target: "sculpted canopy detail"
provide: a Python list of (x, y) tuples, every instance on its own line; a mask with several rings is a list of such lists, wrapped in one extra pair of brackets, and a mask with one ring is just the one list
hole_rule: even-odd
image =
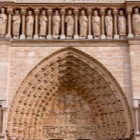
[[(76, 9), (72, 8), (53, 8), (45, 7), (47, 8), (33, 9), (29, 8), (18, 10), (20, 9), (10, 9), (1, 8), (0, 19), (1, 26), (0, 27), (0, 36), (10, 38), (8, 37), (13, 37), (13, 39), (70, 39), (117, 39), (121, 38), (124, 39), (127, 37), (140, 36), (140, 17), (139, 8), (135, 7), (130, 11), (120, 7), (115, 9), (107, 8), (102, 9), (90, 8), (92, 9), (80, 8)], [(132, 12), (132, 14), (129, 13)]]

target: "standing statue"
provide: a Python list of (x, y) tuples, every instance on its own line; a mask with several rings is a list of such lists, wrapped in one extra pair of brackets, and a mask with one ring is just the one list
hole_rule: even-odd
[(87, 34), (88, 20), (87, 16), (85, 14), (85, 10), (82, 10), (81, 13), (81, 15), (79, 19), (80, 27), (80, 37), (82, 38), (86, 38)]
[(6, 34), (7, 20), (7, 15), (5, 13), (5, 9), (3, 8), (1, 8), (0, 19), (0, 36), (5, 36)]
[(113, 35), (113, 20), (111, 12), (111, 10), (109, 10), (108, 9), (107, 14), (105, 17), (105, 24), (106, 34), (108, 39), (111, 39)]
[(40, 21), (39, 22), (40, 27), (39, 30), (40, 28), (39, 32), (40, 38), (45, 38), (47, 31), (47, 22), (48, 20), (46, 15), (46, 11), (44, 10), (43, 9), (42, 14), (40, 17)]
[(60, 11), (56, 10), (53, 16), (53, 38), (57, 39), (59, 37), (60, 29), (60, 23), (61, 19), (60, 18), (59, 12)]
[(135, 7), (134, 12), (132, 19), (133, 27), (133, 31), (135, 36), (139, 36), (140, 34), (140, 17), (139, 10), (140, 9), (136, 8)]
[(18, 10), (16, 10), (14, 15), (13, 16), (12, 20), (13, 24), (13, 31), (12, 29), (13, 38), (16, 39), (19, 37), (20, 27), (21, 20), (20, 15)]
[(67, 38), (72, 38), (74, 33), (74, 17), (72, 15), (72, 10), (70, 10), (69, 9), (68, 14), (66, 17), (65, 21), (67, 26), (66, 27)]
[(96, 9), (94, 12), (94, 16), (92, 18), (92, 25), (93, 31), (93, 35), (95, 39), (99, 38), (101, 33), (100, 28), (100, 17), (98, 16), (98, 12)]
[(119, 11), (118, 22), (118, 30), (120, 37), (120, 38), (124, 38), (126, 35), (126, 17), (124, 15), (124, 11), (122, 10)]
[(32, 11), (28, 11), (28, 14), (26, 18), (26, 35), (28, 39), (31, 39), (33, 34), (34, 22), (34, 18), (32, 14)]

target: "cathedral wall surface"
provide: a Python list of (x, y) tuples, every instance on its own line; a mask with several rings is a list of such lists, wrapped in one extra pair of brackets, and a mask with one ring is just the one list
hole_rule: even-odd
[(10, 48), (10, 68), (9, 89), (9, 96), (8, 94), (9, 102), (9, 106), (19, 86), (22, 81), (26, 76), (31, 69), (35, 67), (35, 65), (48, 56), (54, 52), (62, 48), (64, 48), (64, 46), (68, 47), (69, 46), (74, 47), (88, 54), (97, 60), (105, 66), (112, 74), (118, 82), (122, 88), (126, 95), (131, 105), (133, 105), (132, 104), (131, 83), (129, 57), (129, 48), (127, 44), (127, 43), (122, 42), (116, 43), (110, 42), (104, 42), (100, 43), (96, 42), (92, 42), (92, 44), (87, 42), (81, 43), (73, 43), (73, 42), (66, 44), (62, 45), (61, 43), (53, 43), (53, 47), (51, 43), (47, 43), (42, 46), (41, 48), (42, 43), (34, 44), (34, 42), (31, 46), (29, 45), (17, 46), (13, 44)]

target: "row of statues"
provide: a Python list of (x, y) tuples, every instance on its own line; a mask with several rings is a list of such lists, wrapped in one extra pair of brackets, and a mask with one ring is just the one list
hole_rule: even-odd
[[(90, 21), (89, 22), (89, 17), (86, 12), (86, 10), (81, 10), (79, 15), (77, 17), (77, 24), (75, 23), (76, 21), (75, 17), (72, 10), (68, 10), (65, 14), (63, 18), (59, 10), (54, 10), (54, 11), (51, 17), (51, 23), (49, 23), (49, 19), (46, 10), (42, 10), (38, 17), (38, 23), (37, 27), (38, 33), (38, 37), (41, 39), (45, 39), (46, 37), (49, 33), (48, 34), (49, 27), (51, 32), (50, 34), (52, 38), (56, 39), (60, 39), (62, 34), (65, 38), (70, 39), (74, 38), (74, 35), (77, 34), (78, 38), (76, 39), (80, 38), (84, 39), (88, 38), (88, 35), (92, 36), (94, 39), (98, 39), (101, 37), (102, 33), (102, 22), (100, 14), (98, 10), (93, 10)], [(26, 16), (25, 17), (25, 27), (21, 27), (23, 26), (22, 15), (21, 15), (19, 10), (14, 10), (16, 11), (12, 14), (11, 21), (11, 29), (12, 33), (11, 33), (14, 39), (18, 39), (22, 33), (23, 28), (25, 28), (25, 34), (28, 39), (32, 39), (34, 34), (35, 34), (35, 24), (37, 24), (35, 18), (33, 11), (29, 10), (28, 11)], [(115, 33), (114, 32), (114, 22), (116, 22), (117, 35), (121, 38), (122, 38), (126, 37), (127, 33), (127, 19), (124, 10), (119, 10), (117, 15), (116, 17), (116, 21), (114, 21), (114, 16), (112, 10), (108, 9), (110, 10), (107, 10), (105, 15), (104, 18), (104, 33), (107, 39), (112, 39)], [(134, 12), (132, 16), (132, 27), (133, 33), (136, 37), (140, 35), (140, 17), (139, 10), (138, 8), (134, 8)], [(1, 8), (0, 19), (0, 36), (2, 37), (6, 36), (8, 23), (8, 17), (4, 8)], [(63, 21), (64, 22), (63, 27), (61, 26)], [(77, 33), (76, 31), (76, 27), (74, 26), (77, 26)], [(62, 31), (62, 28), (64, 28), (64, 31)], [(88, 23), (91, 22), (91, 24)], [(91, 30), (90, 32), (88, 31)]]

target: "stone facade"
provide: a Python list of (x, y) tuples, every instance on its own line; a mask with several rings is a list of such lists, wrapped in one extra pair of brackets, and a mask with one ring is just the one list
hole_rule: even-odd
[(70, 140), (74, 139), (109, 140), (140, 139), (140, 64), (139, 60), (140, 56), (140, 1), (104, 1), (88, 0), (90, 1), (79, 0), (75, 1), (71, 0), (54, 1), (46, 0), (39, 1), (33, 0), (28, 2), (24, 0), (6, 1), (0, 3), (0, 87), (0, 139), (5, 140), (37, 140), (66, 139)]

